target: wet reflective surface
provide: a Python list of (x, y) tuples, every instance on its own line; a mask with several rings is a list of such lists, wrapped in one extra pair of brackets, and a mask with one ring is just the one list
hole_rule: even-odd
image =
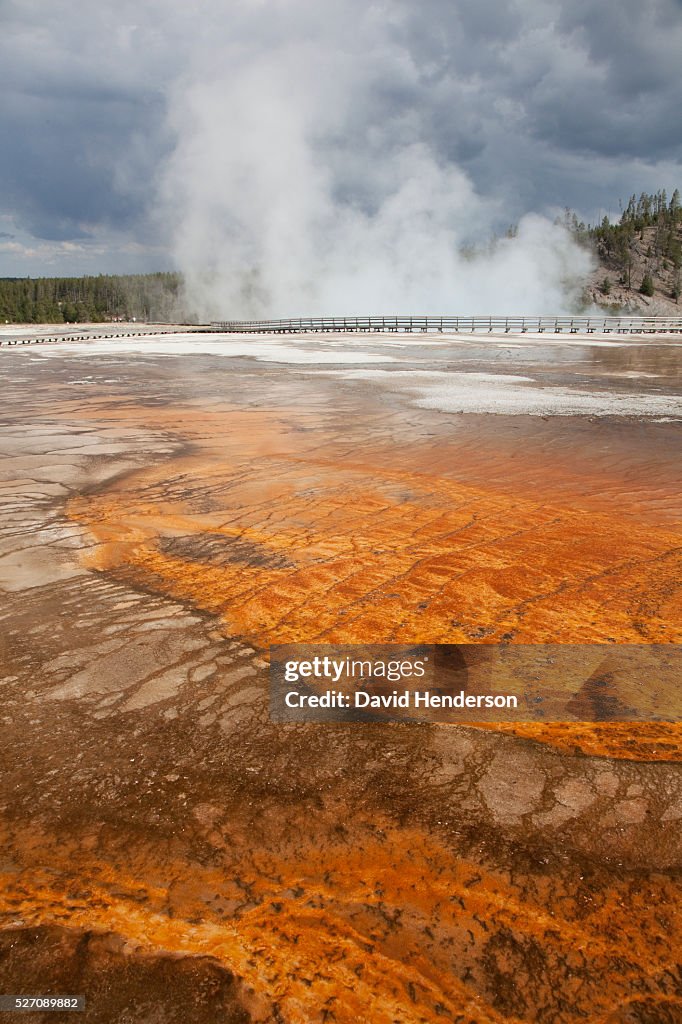
[(3, 778), (2, 988), (14, 992), (28, 970), (82, 986), (90, 996), (89, 1020), (174, 1020), (192, 991), (191, 1020), (290, 1021), (675, 1021), (682, 1008), (672, 969), (679, 937), (680, 727), (666, 723), (465, 727), (399, 725), (275, 726), (267, 716), (267, 645), (272, 642), (679, 642), (682, 632), (680, 593), (680, 347), (672, 340), (416, 339), (306, 338), (166, 338), (3, 350), (0, 668), (2, 672)]

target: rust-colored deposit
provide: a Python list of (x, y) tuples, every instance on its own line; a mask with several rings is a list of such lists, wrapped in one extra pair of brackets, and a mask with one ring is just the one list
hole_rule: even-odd
[(682, 643), (679, 500), (682, 483), (674, 423), (594, 418), (446, 415), (330, 377), (218, 358), (205, 368), (157, 358), (139, 367), (120, 358), (104, 365), (80, 359), (77, 378), (91, 381), (76, 402), (70, 359), (25, 362), (7, 391), (9, 471), (4, 475), (3, 745), (8, 765), (3, 777), (0, 975), (3, 990), (86, 990), (89, 1021), (435, 1024), (551, 1024), (673, 1024), (681, 1019), (679, 896), (682, 804), (680, 726), (672, 723), (528, 723), (478, 727), (398, 724), (275, 725), (267, 713), (267, 645), (287, 642)]
[[(470, 484), (494, 463), (495, 452), (481, 444), (466, 463), (455, 445), (440, 444), (432, 460), (456, 468), (457, 481), (430, 468), (432, 447), (413, 443), (401, 453), (402, 469), (397, 468), (394, 450), (369, 445), (367, 452), (326, 433), (317, 419), (286, 408), (273, 412), (232, 410), (210, 414), (174, 409), (173, 420), (194, 443), (194, 454), (128, 475), (103, 493), (71, 500), (67, 514), (86, 525), (98, 544), (85, 558), (85, 564), (152, 587), (217, 616), (230, 634), (242, 635), (264, 651), (271, 644), (314, 640), (327, 643), (472, 642), (662, 643), (682, 641), (682, 559), (675, 510), (679, 480), (659, 478), (652, 487), (651, 507), (623, 510), (630, 483), (608, 480), (607, 497), (593, 474), (580, 495), (580, 508), (567, 507), (563, 495), (573, 467), (562, 478), (560, 460), (537, 461), (537, 452), (517, 452), (514, 472), (522, 481), (533, 470), (542, 481), (541, 500)], [(677, 726), (541, 725), (528, 723), (502, 727), (568, 748), (635, 758), (682, 759)], [(132, 410), (133, 419), (148, 428), (166, 426), (169, 414)], [(495, 439), (499, 458), (508, 455)]]
[[(432, 643), (512, 640), (522, 642), (682, 642), (682, 597), (677, 586), (682, 570), (678, 524), (656, 515), (620, 515), (617, 503), (605, 508), (591, 495), (574, 495), (570, 504), (552, 493), (552, 478), (559, 477), (557, 464), (533, 462), (543, 482), (541, 497), (471, 485), (467, 466), (452, 444), (450, 458), (454, 478), (433, 472), (428, 451), (413, 443), (399, 469), (374, 444), (355, 448), (353, 425), (343, 445), (311, 417), (285, 408), (277, 411), (174, 412), (176, 424), (188, 438), (195, 437), (193, 453), (125, 476), (102, 492), (69, 501), (68, 515), (86, 525), (99, 545), (86, 559), (90, 567), (147, 580), (160, 590), (218, 616), (228, 630), (262, 647), (304, 639), (343, 643), (418, 641)], [(168, 423), (165, 409), (159, 420), (145, 412), (140, 421), (151, 429)], [(536, 453), (518, 453), (518, 471)], [(619, 499), (627, 501), (628, 481), (624, 481)], [(440, 446), (438, 461), (448, 458)]]

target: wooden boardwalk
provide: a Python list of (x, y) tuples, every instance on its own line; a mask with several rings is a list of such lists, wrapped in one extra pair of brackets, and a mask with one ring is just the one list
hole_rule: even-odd
[[(110, 330), (107, 334), (93, 329), (88, 333), (81, 332), (44, 335), (22, 335), (0, 337), (0, 347), (9, 347), (27, 345), (82, 342), (118, 338), (130, 338), (142, 336), (179, 333), (180, 328), (173, 326), (164, 327), (157, 325), (150, 328), (141, 328), (133, 331), (129, 330), (124, 331)], [(195, 327), (182, 327), (182, 333), (197, 333), (199, 329)]]
[(212, 329), (223, 332), (251, 333), (362, 332), (426, 332), (549, 333), (598, 333), (653, 334), (682, 332), (682, 317), (586, 316), (451, 316), (442, 315), (397, 316), (319, 317), (240, 321), (224, 321), (211, 323)]
[(617, 333), (633, 335), (682, 333), (682, 317), (548, 316), (429, 316), (385, 316), (297, 318), (250, 321), (223, 321), (198, 325), (141, 327), (135, 331), (110, 329), (107, 333), (97, 331), (0, 337), (0, 347), (98, 340), (163, 334), (220, 332), (237, 333), (306, 333), (310, 332), (415, 333), (506, 333), (510, 334), (535, 333), (593, 333), (604, 334)]

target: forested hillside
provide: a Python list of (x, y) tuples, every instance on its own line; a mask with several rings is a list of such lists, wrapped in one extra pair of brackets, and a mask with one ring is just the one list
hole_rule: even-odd
[(669, 201), (664, 189), (652, 194), (642, 193), (639, 198), (631, 196), (618, 221), (613, 223), (605, 216), (599, 225), (585, 225), (570, 211), (566, 211), (566, 224), (579, 242), (593, 250), (598, 265), (586, 285), (586, 300), (611, 308), (654, 313), (678, 313), (682, 291), (682, 209), (679, 190), (675, 189)]
[(156, 273), (143, 275), (105, 275), (77, 278), (0, 278), (0, 322), (25, 323), (99, 322), (115, 320), (174, 321), (181, 315), (179, 294), (181, 285), (181, 276), (175, 273)]

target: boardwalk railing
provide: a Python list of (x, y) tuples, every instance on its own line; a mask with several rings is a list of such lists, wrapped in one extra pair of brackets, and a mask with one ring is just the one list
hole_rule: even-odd
[(217, 331), (244, 333), (294, 333), (317, 332), (432, 332), (545, 333), (618, 333), (637, 334), (682, 332), (682, 317), (588, 316), (456, 316), (422, 315), (410, 316), (319, 317), (266, 320), (213, 322), (210, 326)]
[[(133, 331), (114, 331), (106, 334), (95, 331), (87, 334), (83, 332), (50, 335), (0, 336), (0, 347), (4, 346), (9, 347), (21, 345), (47, 344), (81, 342), (97, 340), (128, 338), (153, 335), (178, 333), (178, 326), (160, 327), (156, 326), (152, 328), (142, 327)], [(199, 330), (194, 327), (182, 327), (183, 333), (195, 333)]]

